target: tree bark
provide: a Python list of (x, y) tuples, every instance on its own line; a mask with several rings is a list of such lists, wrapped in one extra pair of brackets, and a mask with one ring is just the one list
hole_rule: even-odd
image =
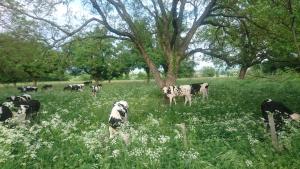
[(147, 83), (149, 84), (150, 80), (150, 71), (148, 67), (145, 68), (145, 69), (147, 77), (146, 82)]
[(153, 75), (155, 81), (159, 88), (163, 88), (165, 85), (165, 81), (161, 78), (160, 73), (156, 66), (151, 59), (147, 53), (144, 48), (141, 44), (135, 43), (140, 52), (141, 52), (142, 56), (144, 59), (150, 71)]
[(176, 55), (170, 53), (172, 52), (168, 52), (170, 56), (167, 57), (170, 58), (171, 58), (168, 64), (168, 69), (166, 77), (166, 86), (176, 85), (176, 81), (179, 69), (180, 61), (180, 57), (179, 57)]
[(244, 79), (248, 68), (249, 67), (243, 66), (240, 68), (239, 77), (238, 78), (242, 80)]

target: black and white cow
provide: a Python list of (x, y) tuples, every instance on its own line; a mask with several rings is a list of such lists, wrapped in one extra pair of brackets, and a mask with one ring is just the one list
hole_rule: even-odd
[(29, 101), (20, 105), (21, 107), (22, 105), (26, 107), (23, 108), (26, 108), (26, 112), (25, 110), (26, 116), (26, 120), (29, 119), (35, 118), (36, 117), (41, 106), (40, 101), (36, 100), (29, 100)]
[(13, 112), (20, 110), (21, 107), (23, 112), (24, 110), (25, 108), (26, 110), (26, 120), (29, 119), (35, 118), (36, 117), (38, 112), (40, 108), (40, 102), (37, 100), (30, 100), (26, 101), (20, 100), (13, 100), (15, 101), (10, 101), (2, 103), (2, 105), (7, 107)]
[(65, 85), (64, 90), (77, 91), (83, 91), (83, 86), (85, 85), (81, 84), (70, 84), (66, 86)]
[(10, 101), (22, 101), (27, 102), (25, 101), (31, 100), (31, 95), (27, 94), (24, 94), (20, 96), (13, 96), (7, 97), (7, 100)]
[(181, 85), (179, 86), (173, 86), (163, 87), (162, 89), (164, 94), (169, 98), (170, 106), (172, 105), (172, 101), (174, 101), (175, 106), (176, 105), (176, 101), (175, 97), (180, 96), (184, 96), (185, 98), (185, 102), (184, 104), (185, 106), (188, 101), (190, 106), (191, 106), (192, 96), (192, 89), (191, 85)]
[(91, 86), (92, 90), (92, 95), (96, 97), (96, 94), (99, 90), (100, 92), (101, 87), (102, 89), (102, 84), (96, 84), (98, 85), (93, 85)]
[(113, 138), (115, 135), (120, 134), (120, 135), (127, 144), (128, 142), (128, 135), (124, 134), (121, 130), (119, 133), (119, 128), (120, 128), (122, 124), (126, 123), (128, 120), (128, 109), (129, 107), (127, 102), (123, 100), (114, 103), (109, 118), (109, 128), (110, 138)]
[(201, 92), (204, 100), (205, 98), (208, 99), (208, 87), (209, 87), (208, 83), (203, 83), (201, 86), (200, 90), (200, 94)]
[(52, 89), (53, 87), (54, 86), (50, 84), (46, 84), (42, 86), (42, 88), (43, 90)]
[(37, 92), (38, 88), (34, 86), (22, 86), (24, 87), (20, 87), (16, 88), (21, 91), (19, 92), (29, 92), (33, 91)]
[(293, 112), (281, 102), (274, 101), (270, 99), (269, 99), (262, 101), (261, 108), (262, 116), (266, 127), (269, 128), (268, 112), (273, 113), (273, 116), (275, 125), (275, 129), (276, 131), (281, 130), (284, 124), (284, 120), (289, 120), (287, 119), (299, 121), (300, 119), (300, 115), (297, 113)]
[(208, 87), (209, 87), (208, 83), (193, 83), (195, 84), (190, 84), (191, 86), (191, 93), (194, 95), (198, 94), (202, 94), (203, 99), (206, 99), (204, 98), (208, 99)]
[(0, 122), (8, 122), (6, 121), (10, 119), (14, 122), (19, 123), (24, 123), (26, 118), (26, 112), (28, 108), (28, 106), (24, 105), (20, 105), (20, 106), (16, 112), (15, 111), (11, 111), (10, 108), (7, 107), (2, 105), (1, 107), (0, 105)]
[(6, 106), (2, 105), (1, 107), (0, 105), (0, 122), (4, 122), (10, 118), (14, 117), (13, 116), (12, 111)]

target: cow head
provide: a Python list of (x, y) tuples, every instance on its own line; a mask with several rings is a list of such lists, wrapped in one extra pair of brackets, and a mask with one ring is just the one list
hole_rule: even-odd
[(20, 109), (18, 110), (18, 114), (22, 114), (26, 113), (26, 112), (29, 108), (29, 106), (27, 105), (20, 105)]

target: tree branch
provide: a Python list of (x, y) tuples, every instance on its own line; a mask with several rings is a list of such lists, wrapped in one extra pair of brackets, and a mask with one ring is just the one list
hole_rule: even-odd
[(133, 35), (127, 32), (121, 31), (118, 30), (112, 27), (108, 22), (106, 17), (96, 1), (97, 0), (91, 0), (89, 1), (93, 4), (92, 5), (97, 11), (102, 18), (103, 20), (103, 22), (102, 22), (105, 27), (110, 31), (113, 33), (118, 34), (116, 35), (128, 37), (132, 40), (134, 40), (135, 39)]
[(216, 2), (216, 0), (211, 0), (200, 17), (194, 22), (193, 23), (192, 27), (191, 28), (188, 32), (186, 36), (183, 40), (182, 47), (183, 49), (181, 50), (185, 51), (187, 48), (190, 42), (198, 28), (200, 27), (202, 23), (205, 19), (206, 18), (207, 18), (210, 13), (212, 8), (215, 6)]

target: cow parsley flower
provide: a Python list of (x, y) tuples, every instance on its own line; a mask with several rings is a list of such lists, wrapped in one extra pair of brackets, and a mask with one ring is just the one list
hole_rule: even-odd
[(246, 160), (245, 162), (247, 167), (253, 167), (253, 162), (250, 160)]
[(112, 157), (116, 158), (117, 157), (120, 155), (120, 150), (116, 149), (117, 150), (113, 150), (112, 155)]

